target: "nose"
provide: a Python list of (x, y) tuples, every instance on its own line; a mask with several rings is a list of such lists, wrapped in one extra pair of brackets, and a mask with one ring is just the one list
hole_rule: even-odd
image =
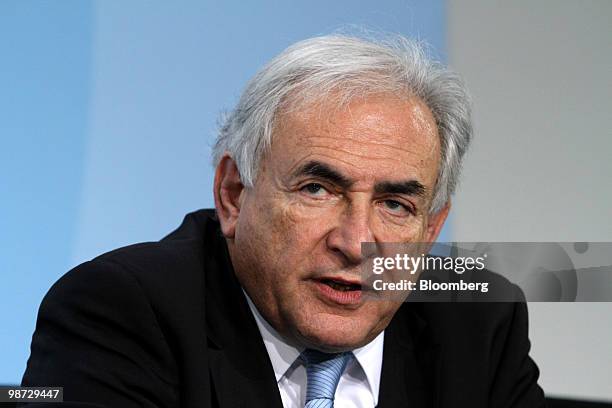
[(371, 226), (371, 208), (366, 204), (351, 204), (344, 208), (342, 212), (338, 217), (336, 221), (336, 225), (331, 229), (327, 237), (326, 243), (328, 248), (338, 254), (348, 266), (353, 265), (358, 265), (363, 262), (365, 258), (362, 253), (361, 243), (366, 242), (374, 242), (374, 237)]

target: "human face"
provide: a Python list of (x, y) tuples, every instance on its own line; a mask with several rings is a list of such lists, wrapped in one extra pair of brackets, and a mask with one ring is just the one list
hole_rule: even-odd
[(341, 110), (323, 102), (279, 115), (270, 152), (262, 160), (254, 188), (240, 188), (235, 164), (226, 156), (216, 171), (216, 204), (236, 275), (260, 312), (273, 327), (294, 345), (328, 351), (350, 350), (367, 344), (386, 327), (401, 303), (364, 297), (361, 290), (341, 290), (343, 284), (356, 288), (361, 282), (360, 268), (365, 260), (361, 253), (361, 242), (417, 242), (434, 240), (446, 216), (448, 207), (436, 214), (428, 214), (440, 162), (440, 144), (435, 122), (429, 109), (418, 98), (406, 99), (383, 95), (354, 100)]

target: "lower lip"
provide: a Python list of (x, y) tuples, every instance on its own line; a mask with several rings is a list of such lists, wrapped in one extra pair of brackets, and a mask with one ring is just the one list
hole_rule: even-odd
[(346, 291), (342, 291), (336, 290), (329, 286), (319, 281), (315, 281), (315, 285), (319, 291), (325, 298), (334, 302), (341, 305), (355, 305), (360, 303), (362, 295), (362, 290)]

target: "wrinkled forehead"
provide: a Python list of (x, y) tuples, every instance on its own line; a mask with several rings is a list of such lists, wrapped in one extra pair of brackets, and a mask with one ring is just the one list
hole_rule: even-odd
[(403, 178), (407, 176), (419, 177), (429, 184), (435, 183), (440, 159), (440, 143), (435, 121), (429, 108), (418, 97), (399, 97), (395, 95), (380, 94), (354, 98), (344, 104), (338, 104), (334, 98), (324, 98), (314, 102), (297, 104), (279, 113), (276, 118), (269, 160), (273, 161), (275, 166), (284, 167), (283, 171), (290, 171), (306, 160), (317, 160), (327, 162), (354, 173), (355, 177), (363, 176), (368, 178), (385, 177)]
[[(293, 126), (300, 124), (312, 131), (323, 131), (331, 126), (341, 124), (358, 126), (362, 120), (376, 121), (384, 136), (384, 129), (394, 127), (401, 131), (406, 131), (405, 135), (412, 138), (421, 136), (423, 142), (439, 143), (439, 137), (435, 119), (431, 110), (423, 100), (406, 90), (394, 92), (375, 93), (367, 90), (353, 90), (349, 89), (333, 90), (318, 95), (315, 91), (301, 90), (290, 93), (282, 102), (275, 113), (273, 124), (272, 143), (280, 131), (289, 124)], [(375, 134), (363, 135), (375, 139)]]

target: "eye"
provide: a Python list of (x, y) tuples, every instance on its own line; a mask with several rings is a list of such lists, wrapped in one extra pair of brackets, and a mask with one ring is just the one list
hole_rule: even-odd
[(312, 196), (316, 196), (321, 197), (329, 193), (328, 192), (321, 184), (317, 183), (310, 183), (301, 187), (300, 191)]
[(391, 212), (396, 215), (410, 215), (413, 213), (412, 209), (398, 201), (394, 200), (385, 200), (382, 202), (385, 208)]

